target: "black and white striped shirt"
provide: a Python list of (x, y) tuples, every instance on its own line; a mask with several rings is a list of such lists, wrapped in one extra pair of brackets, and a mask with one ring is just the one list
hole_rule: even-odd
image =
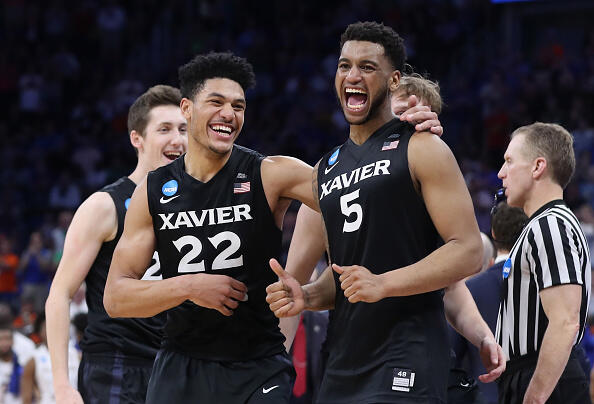
[(587, 241), (576, 217), (562, 200), (555, 200), (544, 205), (534, 213), (510, 252), (510, 256), (504, 265), (503, 274), (504, 279), (496, 333), (497, 339), (508, 359), (512, 359), (539, 351), (548, 321), (540, 302), (539, 291), (549, 287), (565, 284), (582, 284), (582, 296), (580, 312), (580, 329), (575, 344), (579, 342), (583, 335), (591, 289), (591, 269), (590, 256)]

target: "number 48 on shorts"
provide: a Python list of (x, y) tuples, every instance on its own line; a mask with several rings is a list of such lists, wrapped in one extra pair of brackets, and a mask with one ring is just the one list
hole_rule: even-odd
[(413, 387), (415, 379), (415, 373), (409, 369), (395, 368), (393, 370), (393, 379), (392, 390), (398, 391), (409, 392), (412, 387)]

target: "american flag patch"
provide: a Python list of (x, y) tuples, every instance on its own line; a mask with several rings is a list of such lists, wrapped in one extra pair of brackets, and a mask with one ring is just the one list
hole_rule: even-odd
[(250, 191), (250, 182), (248, 181), (249, 182), (238, 183), (234, 183), (233, 192), (234, 194), (241, 193), (245, 193)]
[(399, 140), (395, 140), (397, 141), (385, 142), (384, 141), (383, 147), (382, 145), (381, 151), (389, 150), (397, 148), (399, 143)]

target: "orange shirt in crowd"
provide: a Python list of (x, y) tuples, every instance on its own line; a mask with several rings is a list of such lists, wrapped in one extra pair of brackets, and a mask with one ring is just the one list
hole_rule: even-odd
[(0, 293), (13, 293), (17, 292), (18, 288), (17, 289), (16, 271), (19, 261), (18, 256), (12, 253), (9, 253), (0, 255)]

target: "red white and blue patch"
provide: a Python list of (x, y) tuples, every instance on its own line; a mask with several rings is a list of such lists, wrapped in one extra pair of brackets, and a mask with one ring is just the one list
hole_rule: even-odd
[(235, 183), (234, 182), (233, 192), (234, 194), (250, 192), (250, 182), (248, 181), (249, 182)]
[(382, 151), (390, 150), (398, 148), (399, 140), (394, 140), (396, 141), (392, 141), (384, 142), (382, 147), (381, 150)]

